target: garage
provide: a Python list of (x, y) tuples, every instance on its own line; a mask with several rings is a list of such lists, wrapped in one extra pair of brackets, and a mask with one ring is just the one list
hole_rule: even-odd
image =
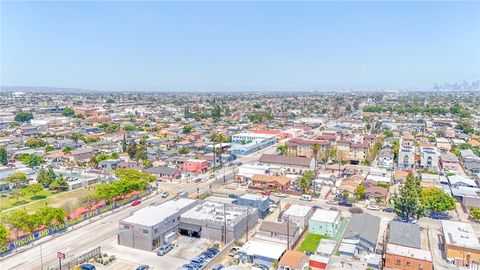
[(180, 223), (178, 230), (181, 235), (183, 235), (191, 237), (200, 238), (201, 236), (201, 226), (199, 225), (184, 223)]

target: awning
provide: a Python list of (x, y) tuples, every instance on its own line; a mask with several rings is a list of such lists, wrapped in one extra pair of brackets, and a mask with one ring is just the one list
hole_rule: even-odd
[(183, 230), (195, 232), (199, 232), (201, 231), (201, 227), (200, 225), (185, 223), (180, 223), (179, 227), (178, 228), (179, 230)]

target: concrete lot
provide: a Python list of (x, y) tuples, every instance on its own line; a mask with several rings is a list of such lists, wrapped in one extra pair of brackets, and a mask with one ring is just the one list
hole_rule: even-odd
[(188, 262), (195, 257), (199, 255), (210, 246), (214, 243), (206, 239), (201, 239), (185, 237), (178, 237), (174, 244), (176, 247), (164, 256), (157, 256), (155, 252), (144, 251), (118, 245), (115, 240), (104, 246), (103, 252), (116, 256), (117, 260), (109, 269), (135, 269), (140, 265), (149, 265), (153, 269), (176, 269), (180, 266)]

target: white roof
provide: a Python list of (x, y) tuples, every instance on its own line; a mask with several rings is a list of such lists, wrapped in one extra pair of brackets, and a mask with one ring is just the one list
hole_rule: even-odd
[(322, 239), (317, 247), (316, 252), (319, 254), (327, 254), (329, 255), (333, 254), (335, 247), (337, 243), (335, 240), (331, 239)]
[(263, 200), (268, 199), (268, 196), (266, 196), (258, 194), (247, 193), (242, 195), (241, 194), (240, 198), (250, 200)]
[(446, 243), (449, 245), (468, 248), (478, 250), (480, 250), (480, 245), (479, 241), (471, 224), (462, 222), (451, 221), (447, 220), (442, 220), (442, 225)]
[(244, 253), (250, 256), (256, 255), (257, 256), (261, 256), (266, 258), (270, 258), (276, 260), (280, 259), (280, 258), (286, 249), (285, 245), (281, 244), (277, 244), (270, 242), (262, 241), (253, 239), (250, 240), (241, 247), (240, 252)]
[(312, 209), (312, 207), (308, 206), (299, 205), (295, 204), (292, 204), (284, 213), (284, 215), (291, 216), (303, 217), (307, 216)]
[(386, 252), (389, 254), (393, 254), (405, 257), (413, 258), (415, 259), (427, 261), (432, 261), (432, 257), (431, 252), (426, 250), (409, 247), (392, 244), (387, 244), (387, 247)]
[(477, 187), (477, 185), (476, 183), (473, 179), (466, 177), (455, 175), (451, 176), (448, 176), (448, 179), (451, 185), (455, 185), (457, 183), (463, 183), (470, 186)]
[(313, 215), (311, 219), (313, 221), (328, 223), (334, 223), (338, 217), (339, 216), (339, 212), (338, 211), (334, 211), (319, 209), (317, 209)]
[(130, 216), (124, 219), (123, 222), (133, 224), (137, 224), (145, 226), (152, 226), (156, 225), (160, 223), (167, 218), (175, 214), (179, 211), (164, 208), (157, 206), (149, 206), (139, 210), (135, 212)]
[(166, 209), (174, 210), (178, 211), (192, 204), (196, 203), (196, 200), (187, 198), (176, 198), (178, 199), (166, 201), (165, 203), (158, 205), (160, 207)]
[(320, 262), (323, 263), (328, 264), (328, 263), (330, 259), (328, 256), (316, 255), (311, 255), (309, 258), (310, 261)]

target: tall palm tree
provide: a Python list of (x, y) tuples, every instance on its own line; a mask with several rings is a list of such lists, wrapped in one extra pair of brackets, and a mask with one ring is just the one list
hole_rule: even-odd
[(213, 156), (214, 165), (213, 167), (213, 171), (215, 171), (216, 165), (216, 143), (218, 140), (219, 133), (218, 133), (215, 131), (211, 134), (210, 139), (213, 144), (213, 152), (212, 150)]
[(311, 146), (312, 153), (313, 152), (315, 163), (314, 171), (315, 179), (318, 178), (318, 168), (317, 170), (318, 162), (318, 153), (320, 149), (320, 145), (317, 143), (316, 143)]

